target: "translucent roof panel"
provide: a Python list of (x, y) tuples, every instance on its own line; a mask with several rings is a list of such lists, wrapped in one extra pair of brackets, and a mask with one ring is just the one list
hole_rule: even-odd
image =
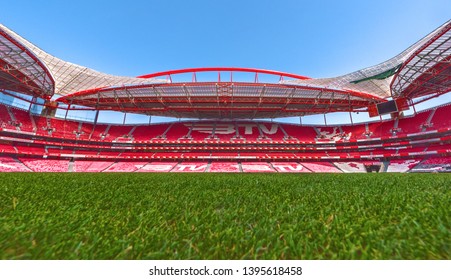
[(1, 28), (0, 29), (0, 88), (21, 92), (41, 97), (48, 100), (53, 94), (54, 88), (54, 81), (52, 76), (43, 62), (31, 51), (22, 44), (16, 40)]
[(406, 61), (394, 78), (392, 84), (393, 95), (397, 97), (402, 97), (415, 98), (430, 94), (441, 94), (451, 91), (451, 22), (448, 22), (440, 31), (431, 38), (420, 48), (413, 53)]
[(394, 78), (396, 71), (400, 71), (404, 70), (403, 66), (411, 57), (416, 55), (422, 48), (435, 38), (441, 38), (439, 42), (448, 42), (446, 45), (438, 46), (431, 46), (431, 48), (435, 48), (437, 52), (427, 52), (429, 56), (429, 60), (443, 59), (444, 54), (438, 52), (438, 50), (447, 51), (449, 56), (449, 30), (451, 22), (450, 20), (404, 51), (395, 57), (377, 65), (360, 70), (341, 76), (333, 78), (325, 78), (305, 80), (286, 80), (281, 82), (287, 84), (292, 84), (323, 87), (331, 89), (336, 88), (347, 90), (352, 90), (367, 93), (382, 98), (396, 97), (399, 96), (399, 92), (403, 88), (393, 88), (394, 94), (392, 94), (390, 86)]
[[(116, 86), (130, 84), (153, 83), (151, 82), (164, 83), (164, 80), (156, 79), (148, 79), (110, 75), (93, 70), (85, 67), (61, 60), (45, 52), (6, 27), (0, 24), (0, 31), (17, 41), (22, 45), (41, 61), (46, 67), (55, 81), (55, 93), (64, 96), (72, 93), (95, 88), (100, 88), (112, 86)], [(12, 53), (6, 53), (5, 56), (9, 56)]]

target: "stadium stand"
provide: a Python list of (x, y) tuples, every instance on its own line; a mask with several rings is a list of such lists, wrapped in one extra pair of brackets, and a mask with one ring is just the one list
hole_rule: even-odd
[(326, 162), (302, 162), (302, 165), (313, 172), (320, 173), (341, 173), (341, 171), (335, 167), (332, 163)]
[[(435, 70), (440, 69), (447, 73), (449, 66), (440, 62), (450, 58), (450, 49), (443, 43), (449, 41), (451, 22), (447, 22), (426, 39), (422, 39), (400, 55), (376, 66), (334, 78), (314, 79), (293, 74), (264, 70), (228, 67), (185, 69), (163, 72), (169, 75), (217, 71), (230, 72), (231, 82), (219, 81), (172, 83), (172, 79), (164, 83), (159, 73), (141, 76), (137, 78), (112, 76), (66, 62), (40, 51), (35, 53), (35, 47), (1, 24), (0, 40), (9, 46), (22, 46), (30, 50), (29, 63), (42, 70), (43, 75), (38, 82), (33, 75), (17, 81), (5, 71), (17, 64), (11, 53), (0, 50), (0, 62), (8, 66), (0, 69), (0, 95), (8, 95), (0, 106), (0, 153), (5, 171), (16, 169), (41, 172), (296, 172), (448, 172), (451, 153), (451, 102), (404, 117), (403, 110), (436, 96), (450, 92), (449, 79)], [(390, 114), (389, 119), (349, 125), (303, 125), (258, 120), (276, 120), (281, 117), (298, 117), (314, 114), (326, 114), (332, 112), (367, 112), (371, 115)], [(98, 122), (99, 113), (103, 110), (178, 118), (175, 122), (152, 124), (149, 117), (149, 124), (127, 124), (125, 114), (121, 124)], [(233, 72), (255, 73), (255, 82), (232, 81)], [(398, 72), (377, 82), (371, 80), (374, 73), (385, 73), (393, 70), (386, 65), (399, 65)], [(279, 79), (274, 83), (258, 83), (257, 74), (274, 75)], [(423, 60), (431, 54), (435, 56), (421, 70), (410, 63)], [(89, 111), (91, 121), (79, 121), (78, 109)], [(13, 90), (24, 90), (17, 95), (9, 89), (12, 81), (20, 86)], [(380, 113), (388, 103), (397, 108)], [(35, 88), (30, 90), (27, 78), (34, 82)], [(17, 98), (22, 104), (13, 106), (12, 98)], [(24, 99), (23, 94), (33, 98)], [(428, 64), (436, 60), (437, 65)]]
[(8, 111), (8, 107), (2, 104), (0, 104), (0, 125), (2, 129), (5, 129), (16, 130), (17, 127), (20, 126), (19, 124), (14, 122), (14, 119), (13, 121), (10, 114)]
[(240, 168), (238, 162), (219, 162), (213, 161), (210, 166), (209, 171), (210, 172), (240, 172)]
[(410, 171), (416, 165), (420, 162), (420, 160), (414, 159), (410, 159), (408, 160), (390, 160), (388, 167), (386, 172), (397, 172), (402, 173)]
[(399, 127), (398, 132), (408, 134), (421, 132), (427, 125), (427, 120), (429, 116), (431, 113), (431, 111), (425, 111), (427, 112), (422, 112), (417, 114), (416, 116), (412, 117), (403, 118), (399, 119), (398, 126)]
[(431, 117), (430, 123), (431, 125), (429, 129), (431, 130), (434, 129), (445, 128), (449, 128), (451, 125), (451, 119), (449, 115), (449, 112), (451, 112), (451, 104), (446, 104), (448, 105), (439, 106), (435, 111), (432, 118)]
[(278, 172), (283, 173), (310, 173), (311, 171), (307, 169), (301, 164), (300, 164), (296, 162), (271, 162), (272, 167)]
[(283, 124), (283, 128), (289, 137), (293, 139), (296, 139), (300, 141), (310, 141), (314, 140), (317, 136), (317, 134), (313, 127), (304, 127), (299, 125)]
[(18, 161), (10, 157), (5, 157), (1, 156), (0, 159), (0, 172), (30, 172), (31, 170)]
[(73, 172), (101, 172), (106, 169), (114, 163), (115, 162), (109, 161), (95, 161), (75, 160), (73, 166)]
[(339, 168), (339, 169), (345, 173), (366, 173), (366, 169), (364, 164), (360, 162), (334, 162), (334, 165)]
[(243, 172), (275, 172), (275, 171), (269, 163), (265, 162), (241, 162), (241, 167)]
[(134, 172), (146, 165), (149, 162), (137, 162), (119, 161), (121, 162), (116, 162), (111, 165), (107, 168), (102, 171), (104, 172)]
[(170, 172), (174, 167), (174, 166), (178, 164), (177, 162), (150, 162), (142, 167), (135, 172)]
[(0, 152), (3, 154), (14, 154), (18, 151), (17, 150), (12, 144), (1, 144), (0, 142)]
[(69, 161), (65, 160), (57, 160), (39, 159), (23, 158), (19, 158), (20, 161), (29, 168), (35, 172), (68, 172), (69, 165)]
[(451, 158), (430, 158), (421, 162), (417, 165), (412, 168), (410, 172), (451, 172)]
[(209, 165), (208, 162), (182, 162), (178, 164), (170, 171), (173, 172), (206, 172), (208, 165)]

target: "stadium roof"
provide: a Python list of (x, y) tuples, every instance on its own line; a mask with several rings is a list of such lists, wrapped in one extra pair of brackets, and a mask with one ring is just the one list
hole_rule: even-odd
[[(369, 106), (393, 98), (406, 98), (411, 99), (423, 96), (438, 95), (449, 92), (451, 88), (450, 76), (451, 44), (451, 21), (449, 21), (395, 57), (377, 65), (338, 77), (313, 79), (294, 74), (258, 69), (213, 67), (176, 70), (134, 77), (123, 77), (106, 74), (81, 66), (67, 62), (48, 54), (4, 26), (0, 24), (0, 89), (12, 90), (49, 99), (55, 94), (63, 96), (57, 100), (69, 104), (83, 105), (101, 110), (112, 110), (175, 117), (204, 118), (271, 118), (345, 111), (366, 111)], [(234, 81), (231, 75), (235, 72), (253, 72), (256, 78), (259, 74), (267, 74), (279, 76), (279, 81), (272, 83), (259, 82), (257, 77), (254, 81), (242, 82)], [(199, 82), (194, 78), (197, 72), (214, 71), (218, 72), (218, 80), (206, 82)], [(160, 77), (175, 75), (182, 73), (192, 73), (193, 81), (172, 83), (172, 79), (156, 79)], [(230, 72), (231, 79), (221, 80), (221, 72)]]

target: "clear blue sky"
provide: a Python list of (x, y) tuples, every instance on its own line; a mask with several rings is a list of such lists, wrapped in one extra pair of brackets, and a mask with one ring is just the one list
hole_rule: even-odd
[(341, 75), (379, 63), (396, 55), (451, 18), (451, 4), (449, 0), (400, 1), (338, 1), (254, 0), (250, 1), (242, 0), (198, 1), (192, 0), (168, 1), (51, 1), (40, 0), (36, 1), (4, 1), (1, 6), (2, 11), (1, 22), (47, 52), (65, 60), (111, 74), (133, 76), (173, 69), (214, 66), (230, 66), (268, 69), (294, 73), (317, 78)]

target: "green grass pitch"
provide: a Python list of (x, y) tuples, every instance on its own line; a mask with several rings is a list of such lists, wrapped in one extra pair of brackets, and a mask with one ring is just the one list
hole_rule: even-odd
[(450, 259), (450, 225), (451, 174), (204, 174), (176, 174), (98, 173), (94, 174), (40, 173), (0, 173), (0, 259)]

